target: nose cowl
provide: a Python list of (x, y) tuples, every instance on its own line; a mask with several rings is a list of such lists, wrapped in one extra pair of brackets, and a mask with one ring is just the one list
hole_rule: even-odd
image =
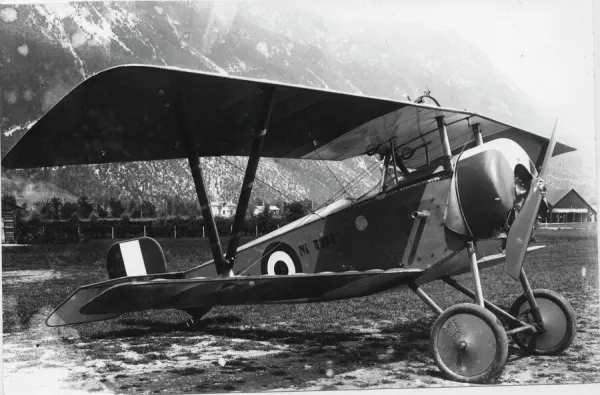
[(474, 148), (466, 152), (457, 159), (452, 181), (449, 201), (446, 217), (446, 226), (451, 230), (460, 234), (472, 236), (477, 239), (485, 239), (506, 236), (505, 231), (506, 222), (509, 211), (527, 195), (530, 180), (537, 174), (534, 166), (526, 152), (514, 141), (507, 139), (497, 139)]

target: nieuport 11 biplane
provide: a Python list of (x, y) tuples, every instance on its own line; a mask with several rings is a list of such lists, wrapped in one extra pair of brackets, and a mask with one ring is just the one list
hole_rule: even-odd
[[(162, 250), (156, 241), (145, 237), (111, 245), (107, 257), (108, 280), (79, 288), (48, 316), (46, 325), (59, 326), (114, 318), (124, 313), (150, 309), (181, 309), (197, 319), (216, 305), (322, 302), (363, 296), (408, 286), (438, 315), (431, 332), (431, 347), (436, 364), (448, 378), (468, 382), (487, 382), (501, 374), (507, 359), (509, 335), (518, 346), (533, 353), (548, 355), (563, 352), (572, 342), (575, 332), (575, 315), (567, 300), (550, 290), (532, 290), (522, 266), (526, 253), (541, 246), (528, 246), (545, 192), (543, 177), (551, 156), (574, 150), (556, 141), (556, 124), (551, 136), (529, 132), (475, 113), (445, 108), (423, 96), (414, 101), (396, 101), (171, 68), (132, 65), (112, 68), (92, 76), (69, 93), (26, 133), (1, 162), (7, 169), (187, 158), (206, 226), (213, 260), (182, 272), (168, 272)], [(240, 246), (240, 235), (260, 157), (309, 159), (337, 161), (365, 154), (372, 155), (382, 164), (381, 181), (373, 191), (357, 199), (343, 198), (273, 232)], [(248, 160), (227, 250), (222, 248), (210, 207), (199, 158), (208, 156), (248, 156)], [(511, 278), (520, 281), (524, 290), (507, 313), (484, 298), (478, 270), (504, 262)], [(443, 311), (420, 287), (439, 278), (476, 302), (457, 305)], [(470, 272), (474, 278), (474, 292), (451, 277)]]

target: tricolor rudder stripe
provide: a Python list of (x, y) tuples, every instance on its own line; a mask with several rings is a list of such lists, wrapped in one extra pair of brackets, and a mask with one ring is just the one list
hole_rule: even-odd
[(109, 249), (107, 255), (107, 268), (109, 279), (130, 276), (141, 276), (149, 274), (165, 273), (167, 270), (163, 252), (160, 246), (154, 239), (146, 237), (115, 243)]
[(282, 275), (302, 273), (302, 267), (300, 259), (294, 249), (288, 244), (281, 242), (276, 242), (271, 244), (266, 248), (261, 261), (261, 273), (264, 275)]

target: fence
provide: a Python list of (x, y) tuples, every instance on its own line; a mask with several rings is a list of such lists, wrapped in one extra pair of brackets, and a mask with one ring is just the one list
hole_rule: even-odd
[[(20, 219), (18, 224), (17, 239), (18, 243), (31, 244), (53, 244), (78, 242), (89, 239), (124, 239), (145, 236), (157, 238), (205, 237), (206, 233), (204, 222), (202, 218), (190, 218), (172, 217), (170, 218), (136, 219), (107, 219), (71, 221), (67, 220), (43, 220), (36, 218), (29, 220)], [(268, 218), (257, 216), (246, 219), (241, 232), (245, 236), (257, 236), (271, 232), (286, 223), (285, 218), (273, 217)], [(230, 236), (234, 219), (216, 217), (215, 222), (220, 236)]]

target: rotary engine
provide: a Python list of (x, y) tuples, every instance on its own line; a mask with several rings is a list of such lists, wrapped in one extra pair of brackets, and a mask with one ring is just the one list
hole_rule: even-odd
[(514, 141), (507, 139), (497, 139), (473, 148), (457, 158), (446, 215), (446, 226), (452, 231), (465, 235), (471, 235), (476, 239), (486, 239), (506, 236), (507, 221), (510, 226), (510, 215), (514, 207), (520, 207), (528, 193), (531, 180), (537, 175), (537, 171), (526, 152)]

